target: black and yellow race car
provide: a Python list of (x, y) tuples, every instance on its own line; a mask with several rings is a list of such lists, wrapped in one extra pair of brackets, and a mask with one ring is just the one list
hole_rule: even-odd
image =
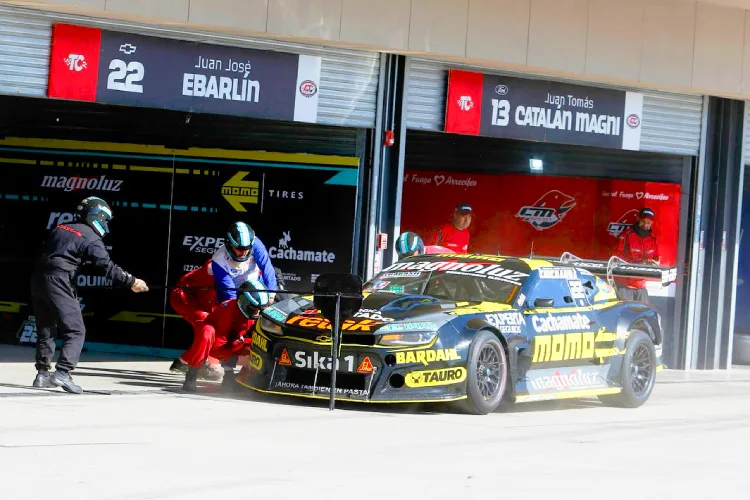
[(619, 301), (611, 284), (597, 274), (656, 277), (671, 274), (660, 269), (634, 266), (614, 272), (601, 263), (572, 260), (568, 262), (480, 255), (437, 254), (409, 257), (391, 265), (365, 284), (363, 307), (342, 324), (341, 347), (335, 362), (331, 353), (331, 324), (313, 304), (313, 296), (296, 296), (265, 309), (254, 328), (252, 352), (236, 381), (258, 392), (322, 399), (330, 398), (331, 370), (337, 368), (335, 400), (381, 403), (456, 402), (471, 414), (491, 413), (503, 403), (598, 396), (604, 402), (623, 407), (639, 407), (649, 399), (661, 361), (662, 328), (659, 312), (645, 303)]

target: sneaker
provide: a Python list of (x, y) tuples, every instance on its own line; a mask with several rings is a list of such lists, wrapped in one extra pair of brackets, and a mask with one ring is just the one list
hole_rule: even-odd
[(188, 370), (189, 366), (188, 364), (183, 362), (180, 358), (176, 358), (172, 364), (169, 369), (171, 372), (178, 373), (186, 373)]
[(190, 367), (187, 371), (185, 379), (183, 386), (183, 390), (189, 392), (197, 392), (197, 381), (199, 370), (198, 368)]
[(236, 376), (233, 370), (231, 371), (225, 371), (223, 377), (221, 387), (221, 392), (234, 392), (235, 388), (236, 388), (236, 384), (235, 380)]
[(33, 388), (50, 388), (55, 386), (50, 383), (50, 376), (49, 372), (39, 372), (36, 376), (33, 383)]
[(61, 387), (67, 392), (77, 394), (81, 394), (83, 391), (81, 387), (75, 384), (72, 378), (68, 373), (59, 371), (55, 371), (50, 377), (49, 381), (51, 385), (57, 387)]
[(205, 380), (212, 381), (218, 381), (222, 380), (223, 375), (223, 371), (217, 366), (206, 363), (200, 370), (198, 374), (198, 378)]

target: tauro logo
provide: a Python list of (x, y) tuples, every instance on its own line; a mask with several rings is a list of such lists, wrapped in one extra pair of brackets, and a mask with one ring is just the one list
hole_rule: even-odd
[(316, 83), (310, 80), (306, 80), (301, 83), (299, 89), (301, 94), (306, 97), (312, 97), (317, 94), (318, 88)]
[(101, 191), (120, 192), (123, 180), (106, 179), (105, 175), (98, 177), (83, 177), (77, 176), (73, 177), (59, 176), (44, 176), (41, 183), (41, 187), (61, 189), (68, 192), (84, 189), (95, 191)]
[(576, 199), (557, 190), (551, 190), (545, 194), (532, 205), (522, 207), (516, 216), (527, 222), (539, 231), (550, 229), (561, 221), (564, 217), (576, 204)]
[(87, 63), (83, 55), (74, 54), (70, 53), (69, 56), (64, 59), (64, 61), (68, 67), (69, 70), (79, 72), (87, 67)]
[(635, 224), (639, 213), (637, 209), (632, 209), (625, 212), (617, 221), (609, 223), (607, 231), (614, 237), (617, 238), (626, 230), (631, 227)]
[(310, 250), (299, 250), (295, 249), (289, 245), (291, 238), (291, 231), (283, 231), (283, 237), (278, 240), (278, 246), (273, 246), (269, 248), (269, 254), (272, 259), (290, 260), (308, 262), (334, 263), (336, 257), (334, 253), (323, 250), (314, 251)]

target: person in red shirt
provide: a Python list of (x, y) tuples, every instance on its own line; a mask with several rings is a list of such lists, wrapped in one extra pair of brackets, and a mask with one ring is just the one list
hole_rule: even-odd
[[(213, 310), (204, 321), (198, 323), (195, 328), (195, 335), (193, 344), (186, 354), (184, 360), (189, 364), (182, 390), (193, 392), (198, 388), (196, 384), (199, 372), (210, 356), (225, 361), (237, 355), (246, 355), (252, 341), (251, 337), (245, 338), (259, 316), (259, 311), (270, 304), (270, 297), (263, 284), (251, 278), (240, 286), (236, 298), (225, 301)], [(235, 376), (233, 366), (225, 371), (222, 383), (223, 389), (233, 385)]]
[(457, 206), (455, 210), (451, 221), (443, 223), (431, 232), (428, 242), (428, 246), (440, 246), (445, 247), (459, 254), (467, 254), (470, 236), (468, 229), (471, 224), (473, 216), (472, 208), (469, 204), (463, 203)]
[[(211, 269), (211, 261), (210, 259), (201, 267), (193, 270), (182, 276), (170, 294), (170, 304), (174, 310), (190, 323), (193, 329), (206, 319), (217, 305), (217, 296), (214, 287), (214, 279)], [(199, 378), (217, 381), (222, 379), (222, 373), (217, 359), (209, 357), (207, 362), (199, 374)], [(188, 351), (175, 360), (171, 366), (169, 371), (186, 373), (189, 364), (184, 360), (195, 356)]]
[[(651, 232), (653, 221), (656, 213), (650, 208), (643, 208), (639, 213), (637, 221), (632, 227), (621, 234), (618, 240), (618, 244), (615, 255), (632, 264), (659, 265), (660, 257), (657, 238)], [(616, 280), (618, 295), (622, 300), (648, 302), (649, 298), (646, 288), (646, 280), (635, 278), (622, 278)]]

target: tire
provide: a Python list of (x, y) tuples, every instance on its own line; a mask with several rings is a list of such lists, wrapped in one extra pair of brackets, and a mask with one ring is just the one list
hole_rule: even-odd
[(621, 380), (622, 392), (612, 395), (599, 396), (600, 401), (608, 405), (624, 408), (636, 408), (641, 406), (649, 399), (655, 383), (657, 358), (654, 345), (648, 334), (640, 330), (631, 330), (630, 337), (627, 344), (627, 351), (623, 359)]
[[(508, 379), (508, 357), (502, 344), (494, 333), (487, 331), (481, 331), (476, 334), (469, 349), (469, 354), (467, 362), (467, 399), (460, 402), (460, 408), (466, 413), (482, 415), (495, 411), (502, 402), (506, 391)], [(480, 370), (480, 365), (485, 368), (484, 373)], [(485, 370), (490, 370), (489, 375)]]

